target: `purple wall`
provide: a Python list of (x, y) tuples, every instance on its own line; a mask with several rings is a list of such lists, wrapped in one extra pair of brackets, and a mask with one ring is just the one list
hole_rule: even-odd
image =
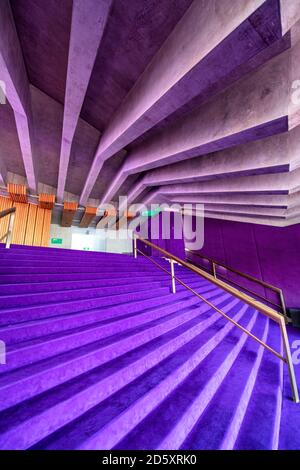
[[(162, 222), (162, 215), (161, 212), (159, 215), (148, 219), (148, 240), (161, 248), (182, 259), (185, 259), (185, 252), (183, 236), (181, 239), (175, 239), (174, 230), (174, 214), (170, 213), (170, 237), (166, 237), (164, 234), (164, 230)], [(138, 248), (142, 250), (143, 252), (149, 256), (163, 256), (156, 250), (149, 247), (145, 245), (141, 242), (138, 242)], [(154, 223), (159, 223), (159, 238), (151, 238), (151, 224), (156, 224)]]
[[(200, 253), (241, 271), (247, 273), (283, 289), (286, 303), (288, 307), (300, 307), (300, 224), (282, 228), (251, 224), (212, 219), (206, 218), (204, 230), (204, 246)], [(255, 289), (256, 293), (264, 294), (262, 287), (257, 287), (252, 283), (230, 274), (229, 279), (235, 279), (250, 289)], [(268, 298), (279, 301), (277, 297), (266, 291)], [(197, 256), (188, 255), (190, 259), (197, 263)]]

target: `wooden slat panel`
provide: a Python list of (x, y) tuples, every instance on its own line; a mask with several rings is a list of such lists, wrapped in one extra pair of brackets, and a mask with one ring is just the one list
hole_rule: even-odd
[(127, 228), (128, 222), (128, 220), (132, 220), (136, 215), (135, 213), (127, 211), (126, 210), (118, 220), (116, 225), (116, 229), (118, 230)]
[[(9, 216), (3, 217), (5, 218), (0, 219), (0, 239), (7, 233), (9, 221)], [(4, 210), (9, 209), (12, 207), (13, 203), (11, 199), (9, 198), (0, 196), (0, 212)], [(6, 241), (4, 240), (1, 242), (3, 243)]]
[(107, 209), (109, 210), (105, 210), (104, 215), (104, 217), (111, 217), (115, 216), (113, 217), (117, 216), (117, 212), (116, 209)]
[(115, 229), (116, 225), (117, 224), (113, 223), (117, 221), (117, 213), (116, 209), (107, 209), (109, 210), (105, 210), (105, 211), (102, 218), (99, 221), (97, 225), (97, 228), (106, 228), (108, 225), (111, 229)]
[[(8, 209), (12, 207), (16, 207), (15, 220), (12, 241), (13, 244), (23, 244), (31, 246), (48, 246), (49, 242), (52, 212), (50, 209), (44, 209), (34, 204), (28, 204), (17, 202), (13, 202), (10, 198), (0, 197), (0, 211)], [(9, 217), (6, 217), (0, 220), (0, 239), (8, 230)]]
[(16, 207), (15, 221), (14, 224), (12, 239), (12, 244), (24, 244), (27, 221), (29, 206), (29, 204), (26, 204), (18, 202), (14, 202), (13, 206)]
[(50, 230), (51, 224), (52, 210), (46, 209), (45, 210), (44, 217), (43, 230), (41, 242), (41, 246), (49, 247)]
[(124, 217), (126, 217), (128, 219), (133, 219), (136, 215), (136, 213), (128, 211), (125, 211), (124, 213)]
[(38, 207), (37, 210), (36, 222), (34, 236), (33, 242), (33, 246), (41, 246), (42, 237), (44, 220), (45, 209)]
[(88, 206), (88, 207), (85, 208), (85, 212), (83, 216), (79, 225), (80, 227), (85, 228), (89, 226), (92, 221), (95, 217), (97, 212), (97, 208)]
[(64, 202), (64, 206), (61, 224), (64, 227), (70, 227), (72, 224), (73, 219), (76, 212), (78, 208), (78, 204), (75, 202)]
[(26, 231), (24, 244), (27, 245), (31, 246), (33, 245), (34, 235), (35, 230), (36, 218), (38, 206), (34, 204), (29, 204), (29, 209), (28, 214)]
[(55, 195), (51, 194), (40, 194), (39, 197), (39, 205), (41, 208), (48, 209), (53, 209), (53, 208), (55, 204)]
[(7, 190), (12, 200), (15, 202), (23, 203), (27, 203), (27, 189), (25, 185), (10, 183), (7, 186)]

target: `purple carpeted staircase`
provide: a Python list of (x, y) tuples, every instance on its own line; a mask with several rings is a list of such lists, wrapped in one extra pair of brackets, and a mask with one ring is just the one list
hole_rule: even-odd
[[(183, 287), (177, 285), (177, 294), (170, 293), (170, 278), (146, 259), (123, 255), (16, 246), (8, 250), (0, 247), (0, 340), (5, 341), (7, 350), (6, 365), (0, 364), (0, 449), (262, 449), (297, 448), (300, 432), (287, 440), (289, 421), (300, 424), (299, 406), (292, 402), (286, 367), (275, 357)], [(184, 268), (175, 266), (176, 274), (191, 287), (276, 349), (281, 350), (279, 328), (265, 317), (237, 299)]]

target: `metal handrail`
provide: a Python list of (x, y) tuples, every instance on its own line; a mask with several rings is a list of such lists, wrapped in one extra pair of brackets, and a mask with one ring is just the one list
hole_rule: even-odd
[(218, 266), (239, 275), (244, 278), (257, 283), (264, 287), (269, 289), (279, 294), (280, 300), (280, 305), (255, 292), (248, 288), (234, 281), (227, 279), (226, 277), (219, 274), (219, 277), (222, 277), (233, 284), (234, 284), (240, 287), (253, 295), (262, 299), (268, 303), (273, 305), (281, 309), (284, 316), (288, 319), (284, 297), (282, 289), (266, 282), (255, 277), (240, 271), (225, 264), (217, 261), (209, 257), (200, 254), (186, 248), (185, 251), (191, 253), (196, 256), (200, 258), (204, 259), (210, 262), (212, 266), (212, 271), (215, 277), (217, 277), (217, 273), (216, 268)]
[[(217, 278), (197, 267), (183, 260), (152, 243), (134, 234), (133, 241), (133, 253), (135, 258), (137, 258), (137, 253), (139, 253), (152, 262), (169, 275), (171, 276), (172, 284), (172, 292), (176, 294), (175, 281), (178, 282), (237, 327), (282, 361), (287, 364), (293, 398), (296, 403), (299, 403), (299, 397), (297, 384), (290, 349), (285, 320), (283, 316), (271, 308)], [(174, 263), (177, 263), (197, 274), (243, 301), (274, 321), (279, 325), (285, 353), (285, 357), (265, 343), (227, 315), (221, 310), (191, 288), (174, 274)], [(170, 272), (150, 257), (137, 248), (137, 239), (161, 253), (170, 260), (171, 267)]]
[(1, 211), (0, 213), (0, 219), (5, 218), (3, 217), (9, 216), (8, 231), (1, 237), (0, 242), (2, 242), (2, 240), (6, 239), (5, 243), (6, 243), (5, 247), (9, 249), (11, 244), (12, 238), (13, 229), (14, 225), (16, 209), (15, 207), (8, 209)]

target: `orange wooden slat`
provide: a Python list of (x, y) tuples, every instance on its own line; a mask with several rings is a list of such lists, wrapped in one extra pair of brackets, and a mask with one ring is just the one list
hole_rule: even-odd
[(29, 209), (28, 214), (26, 231), (24, 243), (26, 245), (32, 246), (33, 244), (34, 235), (35, 231), (36, 218), (38, 206), (34, 204), (29, 204)]
[[(14, 228), (12, 236), (12, 244), (23, 244), (31, 246), (48, 246), (49, 242), (51, 222), (52, 210), (48, 209), (44, 209), (34, 204), (27, 204), (19, 202), (13, 202), (10, 198), (0, 197), (0, 211), (14, 207), (16, 207)], [(9, 217), (6, 217), (0, 220), (0, 236), (2, 236), (8, 231)]]
[(88, 227), (96, 215), (97, 211), (97, 209), (98, 208), (89, 206), (85, 208), (85, 212), (80, 222), (79, 226), (83, 228), (84, 228)]
[(128, 224), (128, 221), (133, 219), (136, 215), (134, 212), (126, 211), (125, 211), (118, 220), (116, 226), (116, 228), (117, 230), (122, 229), (126, 229)]
[(75, 202), (64, 202), (64, 207), (62, 217), (61, 225), (64, 227), (70, 227), (72, 224), (73, 219), (76, 212), (78, 208), (78, 204)]
[(25, 235), (27, 223), (28, 212), (29, 208), (29, 204), (26, 204), (18, 202), (14, 202), (13, 206), (16, 207), (15, 219), (14, 224), (12, 238), (12, 244), (24, 244), (25, 239)]
[[(7, 233), (9, 222), (9, 216), (7, 216), (0, 219), (0, 239)], [(12, 207), (13, 203), (11, 199), (9, 198), (0, 196), (0, 212), (4, 210), (9, 209)], [(4, 243), (6, 241), (4, 240), (0, 243)]]
[(64, 210), (77, 211), (78, 207), (78, 203), (74, 202), (70, 202), (66, 201), (65, 203), (64, 201)]
[(45, 209), (44, 218), (43, 229), (41, 242), (41, 246), (43, 246), (48, 247), (49, 245), (50, 234), (51, 220), (52, 214), (52, 210), (48, 209)]
[(116, 209), (107, 209), (109, 210), (105, 210), (104, 215), (104, 217), (109, 217), (118, 215), (117, 214), (117, 213)]
[(25, 203), (27, 203), (27, 189), (25, 185), (10, 183), (8, 183), (7, 187), (7, 191), (14, 202)]
[(41, 208), (48, 209), (53, 209), (53, 208), (55, 204), (55, 195), (51, 194), (40, 194), (39, 197), (39, 205)]
[(128, 218), (126, 219), (131, 219), (135, 217), (136, 215), (136, 213), (128, 211), (125, 211), (124, 213), (124, 217)]
[(33, 242), (33, 246), (41, 246), (42, 237), (44, 220), (45, 211), (46, 210), (39, 207), (38, 206), (37, 211), (36, 220), (34, 236)]

